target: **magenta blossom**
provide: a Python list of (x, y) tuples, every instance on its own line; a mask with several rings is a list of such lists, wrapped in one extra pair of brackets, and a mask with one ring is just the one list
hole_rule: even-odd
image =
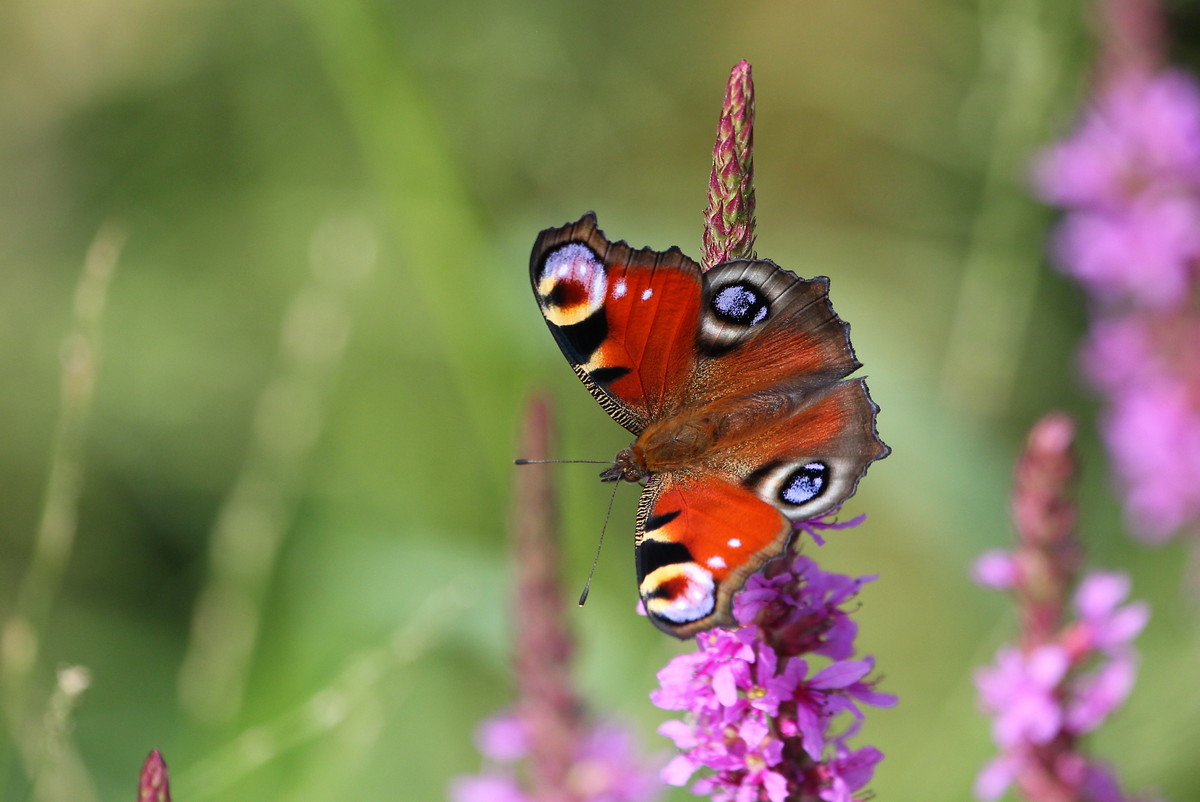
[(1082, 359), (1086, 375), (1107, 402), (1100, 422), (1130, 529), (1145, 540), (1161, 543), (1178, 532), (1200, 527), (1200, 86), (1190, 75), (1174, 70), (1138, 69), (1120, 71), (1100, 86), (1072, 135), (1044, 151), (1034, 171), (1039, 195), (1065, 212), (1052, 246), (1060, 270), (1080, 283), (1089, 294), (1093, 325)]
[[(625, 730), (610, 723), (600, 723), (586, 731), (571, 758), (571, 767), (566, 779), (567, 788), (576, 802), (651, 802), (656, 799), (661, 786), (653, 768), (639, 752), (633, 740)], [(521, 761), (529, 757), (530, 734), (526, 725), (514, 713), (504, 713), (484, 722), (476, 733), (477, 744), (489, 765), (481, 774), (456, 778), (451, 785), (449, 795), (452, 802), (537, 802), (538, 797), (529, 790), (520, 770)]]
[[(1063, 628), (1056, 640), (1024, 651), (1013, 647), (1001, 648), (993, 665), (978, 671), (975, 678), (982, 708), (993, 718), (993, 737), (1001, 752), (980, 774), (974, 791), (985, 802), (998, 799), (1017, 777), (1043, 777), (1047, 755), (1061, 755), (1052, 766), (1054, 781), (1075, 788), (1094, 788), (1096, 793), (1081, 798), (1119, 802), (1125, 799), (1116, 789), (1115, 779), (1104, 765), (1070, 750), (1067, 746), (1098, 727), (1126, 700), (1136, 677), (1137, 657), (1132, 642), (1148, 622), (1149, 607), (1143, 602), (1124, 603), (1129, 589), (1128, 579), (1122, 574), (1097, 572), (1084, 577), (1073, 596), (1073, 607), (1078, 617)], [(988, 553), (976, 573), (988, 575), (999, 556)]]
[[(658, 675), (661, 687), (650, 695), (653, 702), (664, 709), (686, 711), (686, 719), (667, 721), (659, 730), (682, 751), (663, 771), (663, 780), (674, 785), (691, 784), (692, 792), (709, 796), (716, 801), (809, 799), (848, 802), (868, 783), (882, 754), (869, 746), (855, 751), (846, 744), (862, 716), (860, 705), (892, 707), (896, 698), (876, 691), (868, 677), (874, 666), (872, 659), (852, 660), (857, 629), (843, 608), (869, 578), (855, 579), (821, 571), (812, 559), (792, 554), (770, 564), (762, 573), (752, 576), (734, 602), (734, 614), (741, 629), (708, 631), (697, 636), (699, 651), (674, 658)], [(835, 730), (841, 713), (849, 713), (853, 725), (842, 732)], [(810, 660), (818, 656), (827, 664), (818, 668)]]

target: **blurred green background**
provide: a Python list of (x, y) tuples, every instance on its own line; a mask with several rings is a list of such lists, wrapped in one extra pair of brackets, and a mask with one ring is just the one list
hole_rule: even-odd
[[(748, 58), (757, 84), (758, 252), (803, 275), (830, 275), (835, 308), (851, 324), (893, 456), (873, 469), (846, 511), (869, 519), (819, 550), (826, 568), (882, 576), (861, 595), (861, 641), (901, 706), (871, 714), (859, 739), (887, 753), (872, 785), (881, 800), (963, 800), (991, 749), (969, 677), (1015, 629), (1008, 600), (971, 584), (967, 566), (983, 550), (1008, 544), (1010, 471), (1028, 425), (1052, 408), (1081, 416), (1083, 526), (1092, 564), (1132, 571), (1136, 595), (1153, 603), (1140, 681), (1130, 703), (1091, 743), (1133, 789), (1154, 786), (1174, 800), (1199, 798), (1200, 697), (1193, 680), (1200, 655), (1184, 545), (1145, 550), (1128, 542), (1094, 433), (1095, 401), (1079, 384), (1073, 354), (1087, 322), (1079, 291), (1045, 267), (1043, 242), (1053, 215), (1027, 197), (1028, 157), (1068, 125), (1085, 86), (1090, 51), (1083, 4), (1053, 0), (753, 0), (749, 2), (283, 0), (1, 0), (0, 14), (0, 614), (20, 609), (46, 492), (75, 287), (91, 243), (124, 243), (98, 328), (103, 348), (82, 453), (78, 533), (59, 588), (51, 566), (41, 586), (52, 602), (33, 620), (40, 647), (26, 687), (7, 702), (32, 733), (43, 727), (56, 780), (31, 791), (31, 773), (8, 737), (1, 756), (3, 799), (130, 800), (142, 757), (157, 746), (171, 765), (176, 800), (441, 799), (452, 776), (479, 769), (472, 728), (512, 700), (506, 530), (519, 409), (535, 389), (557, 398), (562, 456), (607, 459), (629, 441), (579, 386), (546, 331), (527, 286), (527, 254), (537, 232), (594, 210), (611, 238), (698, 254), (712, 140), (728, 68)], [(624, 489), (587, 608), (568, 612), (579, 639), (577, 680), (595, 711), (629, 720), (650, 753), (668, 751), (654, 730), (668, 715), (648, 704), (656, 670), (683, 648), (635, 616), (629, 541), (636, 493)], [(566, 588), (582, 585), (608, 499), (592, 467), (561, 467)], [(58, 667), (86, 665), (92, 681), (69, 716), (49, 699)]]

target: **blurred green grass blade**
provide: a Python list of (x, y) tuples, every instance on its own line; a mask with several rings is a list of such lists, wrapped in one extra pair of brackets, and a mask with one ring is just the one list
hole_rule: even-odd
[(968, 408), (982, 418), (997, 418), (1009, 407), (1042, 275), (1043, 217), (1027, 189), (1030, 161), (1043, 140), (1063, 83), (1062, 45), (1071, 15), (1033, 0), (1014, 2), (990, 1), (982, 4), (980, 34), (984, 49), (979, 75), (972, 89), (975, 97), (968, 107), (995, 109), (994, 126), (985, 162), (979, 206), (973, 222), (941, 380), (942, 397)]
[(471, 420), (473, 439), (481, 444), (490, 464), (502, 463), (501, 441), (494, 424), (504, 359), (501, 338), (484, 336), (492, 310), (486, 293), (479, 289), (482, 271), (488, 270), (482, 232), (475, 207), (424, 92), (402, 58), (402, 44), (391, 37), (392, 26), (377, 7), (359, 0), (331, 3), (320, 0), (298, 0), (336, 92), (340, 97), (370, 173), (374, 176), (391, 218), (390, 233), (399, 250), (401, 269), (414, 282), (410, 293), (395, 299), (398, 316), (411, 303), (425, 303), (437, 329), (430, 333), (450, 365)]
[(261, 632), (264, 606), (285, 540), (291, 532), (313, 455), (325, 425), (327, 398), (332, 395), (352, 329), (351, 300), (360, 282), (373, 270), (375, 249), (371, 232), (352, 223), (328, 221), (318, 239), (329, 240), (324, 248), (314, 248), (309, 279), (297, 292), (285, 314), (280, 333), (279, 357), (257, 401), (244, 464), (218, 513), (211, 540), (208, 575), (196, 603), (190, 640), (180, 672), (180, 699), (198, 720), (213, 724), (232, 721), (240, 711)]
[[(125, 240), (125, 231), (111, 222), (102, 227), (89, 247), (75, 292), (73, 327), (63, 342), (59, 413), (55, 428), (42, 511), (30, 559), (20, 583), (15, 607), (4, 623), (0, 647), (0, 674), (8, 736), (25, 756), (26, 768), (34, 778), (39, 774), (35, 761), (46, 735), (41, 721), (30, 717), (32, 688), (54, 604), (59, 595), (77, 537), (79, 500), (82, 494), (85, 444), (101, 357), (101, 328), (108, 292)], [(5, 743), (0, 761), (0, 789), (6, 784), (14, 754)]]
[[(450, 621), (463, 613), (471, 597), (467, 591), (476, 584), (457, 577), (424, 598), (408, 619), (379, 643), (350, 654), (328, 684), (314, 691), (308, 698), (232, 738), (209, 755), (176, 775), (174, 785), (181, 790), (178, 797), (199, 800), (226, 797), (231, 788), (268, 762), (284, 759), (289, 754), (320, 739), (329, 740), (338, 730), (349, 729), (353, 741), (353, 730), (365, 727), (368, 732), (359, 739), (358, 748), (368, 751), (376, 724), (372, 723), (371, 708), (377, 708), (382, 686), (399, 673), (420, 663), (442, 636)], [(323, 760), (317, 757), (296, 779), (309, 779)], [(346, 765), (322, 766), (327, 775), (346, 770)], [(305, 797), (304, 783), (300, 781), (290, 798)], [(341, 754), (335, 747), (332, 754)]]

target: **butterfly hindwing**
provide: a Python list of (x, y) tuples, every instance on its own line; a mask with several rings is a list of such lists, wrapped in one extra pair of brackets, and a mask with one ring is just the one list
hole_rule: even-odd
[(873, 428), (875, 408), (861, 379), (840, 381), (800, 398), (793, 413), (780, 417), (754, 437), (713, 450), (693, 468), (655, 474), (646, 487), (640, 506), (636, 544), (639, 590), (648, 615), (660, 629), (682, 638), (713, 626), (732, 624), (732, 597), (752, 572), (785, 549), (797, 523), (835, 512), (852, 493), (869, 464), (889, 453)]
[(662, 630), (683, 639), (710, 627), (732, 625), (731, 597), (763, 562), (783, 549), (793, 529), (790, 521), (747, 489), (708, 472), (659, 474), (646, 485), (639, 507), (635, 553), (639, 591), (649, 619)]
[(595, 217), (589, 213), (576, 223), (542, 232), (531, 255), (531, 281), (540, 309), (564, 355), (598, 402), (622, 425), (636, 433), (673, 403), (674, 394), (688, 386), (695, 364), (695, 344), (702, 281), (699, 266), (675, 248), (664, 252), (631, 248), (623, 242), (610, 243), (597, 228)]
[(792, 414), (780, 418), (764, 429), (756, 439), (735, 444), (713, 456), (728, 470), (737, 474), (743, 486), (796, 523), (834, 513), (852, 495), (870, 463), (886, 456), (889, 450), (876, 433), (874, 419), (877, 408), (869, 396), (864, 379), (842, 380), (820, 391), (809, 394)]

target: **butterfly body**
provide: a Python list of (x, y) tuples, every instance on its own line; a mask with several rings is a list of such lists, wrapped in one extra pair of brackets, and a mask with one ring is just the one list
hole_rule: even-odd
[(869, 463), (888, 454), (874, 429), (875, 407), (862, 380), (845, 378), (859, 367), (849, 343), (848, 329), (828, 304), (826, 278), (804, 280), (766, 260), (736, 260), (704, 271), (676, 248), (659, 252), (607, 241), (590, 213), (576, 223), (542, 232), (531, 255), (531, 281), (542, 312), (565, 357), (603, 409), (637, 436), (600, 478), (645, 483), (636, 521), (635, 552), (639, 591), (652, 622), (680, 638), (713, 626), (732, 624), (731, 599), (748, 576), (786, 547), (797, 522), (832, 512), (851, 494)]

